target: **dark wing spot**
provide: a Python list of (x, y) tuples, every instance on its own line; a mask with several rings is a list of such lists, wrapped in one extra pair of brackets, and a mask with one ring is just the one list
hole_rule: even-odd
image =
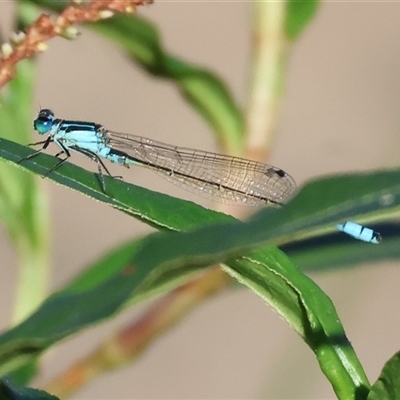
[(281, 169), (277, 170), (275, 172), (279, 177), (284, 178), (282, 177), (286, 176), (286, 173)]
[(272, 178), (274, 175), (278, 175), (281, 179), (282, 178), (286, 176), (286, 173), (281, 169), (268, 168), (265, 172), (265, 175)]

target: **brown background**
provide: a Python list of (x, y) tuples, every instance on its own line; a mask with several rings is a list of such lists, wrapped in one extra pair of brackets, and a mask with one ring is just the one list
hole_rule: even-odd
[[(331, 173), (398, 166), (399, 162), (400, 100), (400, 2), (323, 2), (317, 16), (296, 45), (290, 58), (287, 91), (273, 154), (269, 162), (290, 172), (299, 184), (313, 177)], [(206, 398), (331, 399), (335, 397), (329, 384), (322, 374), (312, 353), (297, 335), (255, 295), (244, 289), (222, 294), (204, 304), (178, 326), (156, 342), (137, 364), (109, 374), (93, 382), (73, 398), (79, 399), (100, 398)], [(49, 50), (38, 58), (39, 67), (36, 102), (32, 107), (32, 118), (40, 107), (51, 108), (61, 117), (96, 121), (112, 129), (147, 136), (170, 143), (211, 150), (216, 148), (206, 125), (183, 101), (173, 84), (152, 78), (131, 64), (107, 42), (84, 30), (82, 36), (75, 43), (59, 39), (51, 41)], [(160, 2), (142, 9), (139, 13), (158, 23), (166, 46), (173, 54), (211, 68), (225, 78), (240, 103), (245, 105), (248, 74), (250, 2)], [(316, 274), (311, 275), (333, 300), (351, 341), (372, 382), (376, 379), (384, 363), (400, 346), (399, 299), (398, 283), (400, 276), (396, 263), (358, 268), (347, 272)], [(145, 226), (106, 206), (50, 182), (43, 182), (50, 196), (54, 268), (50, 287), (55, 289), (66, 283), (87, 264), (118, 243), (151, 230)], [(89, 349), (140, 311), (136, 309), (126, 311), (113, 322), (93, 329), (64, 343), (45, 357), (44, 376), (36, 383), (40, 386), (81, 354), (83, 346)], [(6, 307), (13, 299), (16, 258), (4, 230), (0, 230), (2, 261), (0, 281), (2, 310), (0, 328), (6, 328), (10, 315)], [(182, 191), (142, 169), (123, 171), (126, 180), (207, 205), (205, 201)], [(8, 22), (13, 4), (2, 1), (0, 5), (0, 19)], [(94, 166), (77, 156), (73, 161), (94, 170)], [(8, 24), (2, 24), (3, 32), (7, 32)]]

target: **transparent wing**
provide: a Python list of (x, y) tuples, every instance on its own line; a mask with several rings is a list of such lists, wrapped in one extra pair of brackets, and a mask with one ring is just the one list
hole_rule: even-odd
[(192, 149), (174, 146), (138, 136), (122, 134), (110, 131), (103, 132), (107, 138), (106, 145), (124, 155), (126, 164), (139, 164), (150, 168), (174, 183), (203, 196), (212, 198), (218, 201), (229, 203), (250, 205), (283, 204), (294, 194), (296, 187), (294, 179), (284, 171), (273, 166), (245, 159)]

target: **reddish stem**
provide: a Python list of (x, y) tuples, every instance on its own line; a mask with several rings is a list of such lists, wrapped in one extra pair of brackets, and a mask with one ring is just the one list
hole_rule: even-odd
[(54, 37), (63, 35), (66, 29), (77, 23), (81, 23), (89, 21), (94, 22), (112, 16), (114, 12), (121, 13), (133, 13), (138, 5), (148, 4), (152, 0), (93, 0), (82, 6), (74, 5), (68, 6), (57, 18), (53, 19), (48, 15), (43, 14), (32, 24), (27, 28), (24, 38), (16, 45), (3, 44), (3, 53), (0, 59), (0, 88), (2, 87), (16, 75), (16, 66), (19, 62), (45, 50), (46, 48), (45, 42)]

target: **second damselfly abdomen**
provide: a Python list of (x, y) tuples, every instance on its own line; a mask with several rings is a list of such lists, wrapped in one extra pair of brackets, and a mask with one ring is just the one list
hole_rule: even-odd
[(380, 234), (372, 229), (351, 221), (348, 221), (343, 224), (336, 225), (336, 228), (340, 231), (345, 233), (350, 236), (354, 238), (368, 243), (379, 244), (382, 239)]

